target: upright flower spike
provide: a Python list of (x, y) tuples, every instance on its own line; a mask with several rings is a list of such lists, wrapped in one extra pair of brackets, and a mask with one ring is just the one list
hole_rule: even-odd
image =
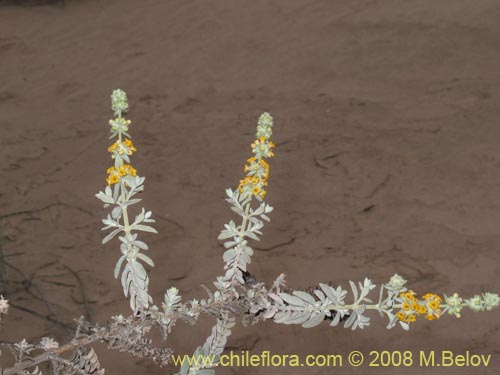
[[(151, 217), (151, 212), (147, 212), (143, 209), (132, 223), (129, 219), (128, 208), (142, 199), (133, 199), (134, 195), (144, 190), (144, 177), (139, 177), (136, 170), (130, 163), (130, 157), (137, 151), (128, 132), (131, 121), (124, 118), (123, 114), (128, 110), (127, 94), (121, 90), (114, 90), (111, 96), (111, 107), (116, 117), (109, 121), (111, 129), (111, 138), (118, 138), (108, 149), (115, 164), (108, 168), (106, 181), (108, 185), (104, 192), (99, 192), (96, 196), (105, 203), (104, 207), (115, 205), (111, 213), (103, 222), (106, 226), (102, 230), (113, 229), (103, 240), (104, 244), (119, 234), (123, 234), (119, 238), (121, 255), (115, 267), (114, 275), (116, 279), (122, 270), (121, 281), (125, 296), (130, 296), (130, 305), (134, 313), (148, 308), (153, 299), (148, 293), (149, 280), (146, 270), (139, 260), (141, 260), (153, 268), (154, 264), (150, 257), (140, 251), (149, 249), (144, 242), (137, 240), (137, 231), (143, 231), (157, 233), (155, 229), (145, 223), (155, 222)], [(114, 191), (110, 188), (114, 184)]]
[(247, 174), (240, 182), (238, 189), (241, 194), (252, 193), (255, 197), (264, 198), (266, 194), (264, 188), (268, 185), (267, 181), (269, 177), (269, 164), (263, 159), (269, 158), (274, 156), (273, 150), (275, 146), (273, 142), (270, 139), (272, 133), (273, 119), (270, 114), (266, 112), (259, 117), (256, 135), (256, 140), (251, 144), (252, 150), (255, 156), (248, 159), (244, 169)]
[[(432, 293), (424, 294), (421, 299), (417, 298), (417, 294), (411, 290), (401, 289), (399, 294), (392, 294), (393, 301), (388, 306), (401, 309), (396, 314), (397, 319), (401, 322), (406, 323), (412, 323), (416, 321), (418, 316), (422, 316), (428, 320), (432, 320), (439, 319), (446, 311), (450, 315), (460, 318), (462, 309), (466, 307), (470, 308), (473, 312), (488, 311), (500, 306), (500, 298), (498, 294), (486, 292), (481, 295), (477, 295), (465, 301), (456, 293), (449, 297), (445, 295), (443, 300), (439, 295)], [(395, 275), (389, 284), (385, 285), (386, 289), (393, 292), (398, 290), (392, 286), (394, 280), (400, 276)], [(406, 281), (398, 284), (402, 287)]]
[[(220, 240), (230, 239), (224, 243), (226, 250), (223, 256), (225, 263), (226, 274), (220, 277), (215, 284), (218, 289), (229, 294), (238, 295), (235, 286), (244, 284), (243, 272), (247, 272), (247, 266), (251, 261), (253, 250), (248, 244), (248, 239), (258, 240), (264, 225), (263, 220), (270, 221), (267, 215), (274, 209), (262, 201), (266, 194), (264, 188), (268, 185), (269, 171), (269, 165), (264, 159), (273, 156), (274, 145), (271, 141), (273, 121), (270, 113), (264, 113), (259, 117), (256, 136), (257, 140), (252, 145), (252, 149), (255, 155), (249, 158), (244, 168), (246, 174), (235, 191), (227, 188), (226, 193), (228, 197), (226, 201), (232, 205), (231, 209), (242, 217), (241, 225), (237, 225), (232, 219), (227, 225), (226, 223), (218, 238)], [(256, 209), (251, 208), (252, 197), (256, 197), (260, 204)]]
[[(111, 134), (110, 138), (119, 137), (113, 144), (108, 147), (108, 151), (112, 154), (112, 158), (115, 162), (113, 167), (108, 168), (106, 181), (109, 186), (116, 184), (125, 176), (137, 176), (137, 171), (130, 164), (130, 156), (137, 151), (128, 132), (131, 121), (124, 118), (122, 114), (128, 110), (128, 105), (127, 96), (125, 92), (119, 89), (112, 92), (111, 99), (112, 104), (111, 107), (115, 114), (116, 118), (109, 121), (111, 128)], [(123, 136), (127, 136), (126, 140), (123, 140)]]

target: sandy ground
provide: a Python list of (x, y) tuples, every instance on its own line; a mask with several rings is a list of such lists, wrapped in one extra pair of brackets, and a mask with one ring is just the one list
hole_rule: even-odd
[[(85, 313), (94, 323), (129, 309), (112, 271), (119, 254), (117, 243), (101, 246), (100, 220), (106, 213), (93, 195), (105, 186), (105, 171), (110, 161), (107, 148), (110, 91), (119, 87), (129, 92), (133, 137), (139, 151), (134, 163), (147, 180), (143, 206), (153, 210), (160, 235), (146, 236), (156, 267), (150, 272), (152, 293), (158, 304), (167, 286), (177, 286), (185, 298), (203, 297), (202, 283), (210, 284), (222, 271), (222, 247), (216, 239), (219, 230), (232, 216), (223, 198), (225, 188), (235, 186), (242, 175), (242, 165), (250, 153), (257, 117), (262, 111), (270, 111), (275, 119), (276, 156), (271, 162), (271, 178), (267, 202), (276, 207), (250, 268), (259, 279), (270, 283), (280, 272), (286, 273), (291, 287), (304, 287), (329, 280), (344, 284), (368, 276), (380, 284), (396, 272), (407, 277), (415, 291), (470, 295), (483, 291), (500, 292), (500, 5), (497, 0), (474, 2), (462, 0), (418, 1), (180, 1), (82, 0), (31, 7), (0, 4), (0, 210), (2, 291), (14, 306), (2, 324), (1, 340), (36, 339), (50, 334), (63, 342), (71, 337), (66, 328), (74, 318)], [(373, 314), (373, 327), (355, 333), (326, 325), (310, 329), (272, 324), (236, 329), (228, 344), (232, 349), (306, 354), (393, 350), (427, 351), (448, 349), (458, 353), (492, 354), (491, 365), (485, 368), (351, 368), (347, 364), (334, 370), (340, 374), (498, 374), (500, 369), (499, 311), (480, 314), (464, 313), (460, 320), (448, 317), (435, 322), (418, 321), (408, 334), (400, 329), (385, 331), (386, 321)], [(109, 374), (168, 374), (150, 363), (99, 349), (101, 361)], [(208, 319), (193, 328), (179, 324), (167, 344), (179, 353), (188, 353), (205, 339), (212, 322)], [(329, 368), (223, 368), (219, 374), (328, 374)]]

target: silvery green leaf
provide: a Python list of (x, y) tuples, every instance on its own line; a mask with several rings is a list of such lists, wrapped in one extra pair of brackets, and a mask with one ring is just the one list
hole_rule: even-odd
[(235, 272), (235, 269), (234, 268), (230, 268), (226, 271), (225, 276), (225, 278), (226, 280), (230, 280), (233, 276)]
[(251, 247), (247, 246), (242, 246), (242, 249), (244, 253), (245, 254), (249, 257), (251, 257), (253, 254), (253, 249)]
[(126, 200), (129, 200), (138, 193), (144, 190), (143, 189), (141, 186), (141, 188), (137, 188), (129, 192), (126, 197)]
[(320, 324), (324, 319), (324, 314), (321, 313), (313, 312), (311, 315), (310, 319), (302, 324), (302, 327), (307, 328), (311, 328), (316, 326)]
[[(213, 375), (215, 374), (215, 370), (213, 369), (201, 369), (196, 372), (199, 375)], [(213, 363), (214, 365), (217, 363)]]
[(133, 177), (135, 176), (125, 176), (123, 179), (129, 187), (130, 191), (133, 191), (138, 185), (138, 181)]
[(249, 229), (252, 233), (262, 235), (262, 232), (259, 230), (264, 226), (260, 225), (253, 225), (255, 226), (251, 226)]
[(110, 196), (101, 192), (100, 192), (97, 194), (94, 195), (103, 202), (109, 204), (114, 204), (115, 202), (112, 196)]
[(136, 216), (134, 222), (135, 223), (143, 222), (145, 218), (145, 211), (143, 207), (141, 210), (141, 213)]
[(117, 207), (114, 207), (111, 213), (112, 218), (117, 220), (118, 219), (121, 217), (122, 213), (122, 208), (119, 206), (115, 206)]
[(175, 304), (180, 302), (182, 298), (179, 294), (178, 296), (178, 289), (174, 287), (172, 287), (166, 290), (165, 296), (166, 300), (170, 305)]
[(268, 297), (272, 299), (278, 303), (278, 304), (283, 305), (284, 303), (283, 299), (274, 293), (270, 292), (268, 293)]
[(250, 209), (250, 215), (259, 215), (263, 213), (264, 211), (264, 204), (261, 204), (258, 208), (254, 210), (252, 209)]
[(150, 226), (146, 225), (137, 224), (131, 226), (132, 229), (142, 231), (154, 233), (158, 233), (156, 229)]
[(356, 310), (357, 313), (359, 314), (363, 314), (366, 310), (366, 305), (360, 305)]
[(334, 317), (330, 325), (333, 326), (337, 326), (339, 324), (341, 316), (340, 317), (340, 313), (336, 312), (334, 315)]
[(388, 324), (386, 328), (389, 329), (393, 328), (396, 324), (398, 320), (397, 316), (394, 314), (390, 312), (386, 312), (389, 319), (389, 320)]
[(154, 267), (154, 263), (152, 259), (148, 256), (142, 253), (138, 253), (137, 256), (138, 258), (142, 260), (149, 265), (149, 266)]
[(257, 231), (262, 228), (263, 228), (264, 224), (262, 221), (257, 218), (253, 217), (251, 217), (249, 218), (250, 224), (252, 224), (249, 228), (253, 231)]
[(399, 322), (401, 326), (404, 330), (409, 331), (409, 324), (402, 321), (399, 321)]
[(337, 309), (336, 311), (340, 316), (341, 320), (345, 318), (346, 316), (350, 315), (350, 310), (348, 309)]
[(255, 234), (252, 232), (247, 231), (247, 232), (244, 234), (248, 237), (254, 240), (259, 241), (260, 241), (259, 237)]
[(146, 250), (150, 249), (149, 248), (147, 244), (141, 241), (135, 240), (131, 243), (141, 249)]
[(365, 278), (363, 283), (363, 287), (369, 289), (367, 290), (371, 290), (375, 288), (376, 286), (370, 279), (366, 278)]
[(290, 305), (303, 307), (305, 306), (305, 302), (299, 298), (293, 296), (286, 293), (279, 293), (279, 295), (284, 301)]
[(241, 284), (245, 284), (245, 282), (243, 278), (242, 271), (241, 273), (240, 269), (237, 269), (235, 273), (235, 277), (237, 281)]
[(218, 237), (218, 240), (222, 240), (234, 237), (235, 235), (236, 234), (232, 231), (228, 230), (222, 230)]
[(359, 283), (359, 287), (361, 290), (361, 297), (364, 301), (372, 303), (371, 302), (371, 301), (365, 298), (364, 297), (368, 295), (370, 291), (376, 287), (376, 285), (372, 283), (370, 279), (366, 278), (365, 278), (363, 282), (363, 284)]
[(120, 194), (120, 189), (121, 185), (120, 184), (116, 184), (113, 189), (113, 198), (115, 201), (116, 203), (118, 200), (118, 198)]
[(129, 244), (127, 242), (123, 243), (123, 241), (120, 245), (120, 251), (121, 251), (123, 255), (129, 255)]
[(326, 284), (320, 283), (319, 285), (322, 290), (325, 294), (326, 296), (333, 304), (338, 305), (339, 303), (335, 290), (335, 289)]
[(289, 318), (289, 312), (278, 311), (274, 316), (274, 321), (277, 323), (285, 323)]
[(237, 201), (243, 205), (245, 205), (251, 201), (253, 194), (250, 192), (244, 192), (240, 194), (238, 190), (236, 190), (236, 195)]
[(357, 328), (364, 329), (364, 327), (365, 327), (369, 326), (370, 322), (370, 318), (361, 314), (358, 314), (358, 317), (351, 329), (354, 330)]
[(224, 243), (224, 247), (227, 249), (228, 249), (234, 246), (235, 244), (236, 246), (236, 241), (227, 241)]
[(303, 291), (293, 291), (293, 295), (300, 298), (306, 302), (313, 305), (316, 303), (316, 300), (309, 294)]
[(117, 278), (118, 278), (120, 271), (124, 261), (125, 261), (126, 257), (126, 255), (122, 255), (117, 262), (115, 266), (114, 273), (115, 280)]
[(301, 324), (305, 322), (310, 318), (311, 314), (310, 312), (305, 312), (301, 311), (299, 312), (295, 312), (289, 315), (286, 321), (280, 322), (277, 323), (292, 324)]
[(277, 323), (282, 324), (301, 324), (308, 320), (311, 314), (310, 312), (304, 311), (285, 311), (281, 314), (276, 314), (274, 321)]
[(135, 295), (131, 295), (131, 304), (133, 300), (133, 305), (137, 307), (137, 303), (139, 300), (140, 305), (143, 306), (147, 306), (147, 305), (150, 300), (150, 298), (146, 291), (144, 290), (142, 286), (141, 285), (141, 289), (134, 287), (133, 290), (136, 294)]
[(180, 369), (180, 375), (187, 375), (190, 368), (189, 362), (188, 360), (184, 360)]
[(230, 250), (225, 251), (223, 255), (223, 259), (225, 263), (227, 263), (231, 261), (235, 258), (236, 254), (236, 252), (234, 249), (230, 249)]
[(319, 290), (315, 288), (314, 293), (319, 299), (322, 303), (324, 303), (326, 299), (325, 294)]
[(140, 185), (139, 180), (138, 180), (132, 176), (126, 176), (124, 179), (127, 184), (129, 187), (130, 191), (132, 191), (134, 190)]
[(102, 223), (108, 226), (109, 227), (116, 227), (120, 226), (115, 220), (114, 221), (110, 215), (107, 215), (109, 216), (105, 219), (102, 219)]
[(129, 263), (134, 272), (134, 276), (135, 276), (143, 280), (145, 280), (147, 276), (146, 270), (145, 269), (142, 265), (142, 264), (136, 261), (132, 260)]
[(129, 206), (137, 203), (142, 201), (142, 199), (131, 199), (123, 204), (125, 205), (123, 206)]
[(264, 312), (263, 317), (265, 319), (269, 319), (273, 318), (273, 317), (276, 313), (277, 312), (277, 308), (275, 307), (271, 307), (273, 308), (268, 309)]
[(357, 319), (357, 315), (356, 311), (352, 311), (352, 313), (349, 317), (345, 322), (344, 327), (346, 328), (350, 328), (356, 320)]
[(166, 313), (168, 311), (173, 311), (177, 309), (182, 298), (178, 294), (178, 289), (174, 287), (171, 287), (165, 292), (164, 299), (163, 307)]
[(337, 294), (337, 298), (339, 302), (341, 305), (345, 304), (344, 299), (347, 294), (347, 291), (342, 289), (341, 286), (338, 286), (335, 290)]
[(243, 216), (245, 213), (243, 209), (241, 207), (237, 206), (232, 206), (230, 209), (234, 212), (241, 216)]
[(253, 251), (252, 249), (248, 247), (244, 247), (242, 250), (238, 259), (239, 262), (241, 262), (240, 267), (242, 270), (244, 266), (246, 269), (246, 265), (250, 263), (251, 261), (250, 257), (252, 256)]
[(349, 282), (354, 296), (354, 301), (358, 301), (358, 293), (357, 288), (354, 282), (350, 280)]
[(352, 332), (353, 331), (357, 329), (358, 328), (359, 316), (358, 319), (355, 320), (351, 327)]
[(106, 244), (108, 242), (118, 234), (118, 233), (123, 229), (119, 228), (114, 230), (102, 239), (102, 244)]
[(382, 306), (383, 296), (384, 290), (384, 286), (386, 285), (382, 284), (381, 284), (380, 288), (379, 297), (378, 305), (381, 306)]
[(239, 266), (237, 269), (242, 271), (245, 272), (247, 271), (247, 265), (249, 262), (248, 260), (241, 256), (239, 258), (239, 262), (238, 266)]
[(130, 270), (129, 264), (126, 264), (124, 269), (122, 273), (121, 279), (121, 283), (123, 288), (125, 297), (129, 296), (128, 295), (129, 290), (129, 286), (128, 277)]

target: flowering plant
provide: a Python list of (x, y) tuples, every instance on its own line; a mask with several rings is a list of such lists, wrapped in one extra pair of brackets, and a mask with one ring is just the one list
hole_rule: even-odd
[[(208, 375), (213, 373), (235, 323), (235, 316), (242, 313), (244, 325), (266, 320), (287, 324), (299, 324), (305, 328), (314, 327), (326, 321), (332, 326), (342, 325), (353, 330), (358, 328), (362, 329), (370, 325), (369, 311), (373, 309), (388, 320), (387, 329), (398, 325), (407, 330), (420, 317), (430, 320), (437, 320), (446, 314), (459, 318), (463, 309), (468, 308), (475, 312), (489, 311), (500, 305), (499, 295), (487, 292), (463, 299), (458, 293), (441, 296), (430, 292), (420, 296), (407, 286), (407, 282), (402, 276), (394, 274), (387, 283), (379, 285), (378, 298), (372, 300), (370, 295), (377, 286), (368, 278), (356, 283), (350, 280), (349, 290), (330, 283), (320, 283), (317, 287), (294, 291), (286, 286), (284, 274), (279, 275), (270, 287), (256, 280), (248, 269), (254, 252), (249, 241), (260, 239), (264, 225), (273, 209), (265, 201), (270, 171), (268, 159), (273, 157), (275, 146), (271, 140), (273, 129), (273, 119), (269, 113), (262, 114), (258, 120), (256, 139), (251, 145), (253, 155), (247, 161), (244, 167), (245, 175), (236, 189), (226, 189), (226, 200), (242, 221), (230, 220), (220, 232), (219, 239), (224, 241), (224, 274), (216, 278), (213, 290), (205, 287), (208, 297), (184, 302), (174, 286), (167, 288), (161, 306), (155, 304), (148, 290), (149, 280), (145, 266), (154, 267), (153, 260), (145, 253), (150, 247), (138, 237), (140, 232), (158, 233), (151, 225), (154, 221), (152, 212), (142, 208), (133, 219), (130, 210), (142, 200), (137, 195), (143, 191), (145, 180), (131, 164), (131, 156), (137, 151), (129, 133), (131, 122), (123, 116), (128, 110), (127, 96), (122, 90), (115, 90), (111, 97), (115, 118), (109, 121), (112, 137), (117, 139), (108, 149), (114, 162), (107, 170), (106, 188), (95, 195), (111, 211), (103, 221), (103, 230), (110, 231), (103, 239), (103, 245), (116, 238), (119, 242), (120, 254), (114, 270), (115, 279), (120, 276), (124, 295), (130, 299), (131, 314), (127, 316), (120, 314), (112, 317), (112, 322), (106, 325), (92, 324), (82, 317), (76, 320), (77, 329), (71, 342), (61, 345), (51, 338), (44, 337), (38, 344), (32, 344), (23, 339), (17, 343), (0, 343), (14, 355), (14, 363), (10, 368), (0, 369), (0, 374), (41, 374), (37, 366), (45, 361), (51, 364), (53, 374), (104, 374), (94, 349), (84, 349), (96, 342), (105, 342), (109, 348), (128, 352), (136, 356), (151, 359), (161, 367), (172, 363), (172, 349), (154, 346), (148, 335), (153, 327), (157, 327), (165, 340), (178, 319), (194, 324), (202, 313), (215, 317), (216, 321), (208, 338), (194, 351), (194, 355), (213, 358), (210, 362), (184, 363), (180, 369), (180, 375)], [(0, 318), (8, 311), (8, 301), (0, 295)]]

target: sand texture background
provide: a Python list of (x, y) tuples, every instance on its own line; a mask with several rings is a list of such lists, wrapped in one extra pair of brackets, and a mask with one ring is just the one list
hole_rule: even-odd
[[(36, 339), (49, 335), (68, 341), (73, 318), (84, 314), (96, 323), (130, 309), (117, 280), (111, 275), (119, 253), (117, 243), (101, 246), (100, 219), (107, 213), (93, 195), (105, 186), (105, 170), (110, 164), (108, 145), (109, 94), (117, 87), (127, 91), (130, 103), (131, 132), (138, 151), (133, 163), (146, 179), (143, 206), (153, 211), (159, 235), (144, 235), (157, 266), (150, 272), (152, 295), (159, 304), (167, 287), (176, 285), (186, 299), (206, 296), (200, 284), (210, 285), (222, 271), (222, 247), (216, 235), (232, 215), (224, 199), (224, 188), (237, 186), (254, 137), (257, 118), (265, 110), (275, 118), (276, 157), (272, 160), (267, 202), (276, 207), (249, 268), (258, 279), (270, 283), (283, 271), (291, 287), (305, 287), (330, 280), (343, 285), (367, 276), (378, 283), (387, 281), (394, 272), (405, 276), (415, 291), (470, 295), (482, 291), (500, 292), (500, 4), (497, 0), (375, 1), (233, 1), (80, 0), (37, 4), (0, 1), (0, 163), (1, 291), (13, 303), (0, 331), (1, 340)], [(464, 313), (460, 320), (449, 317), (433, 322), (419, 320), (408, 334), (401, 329), (385, 330), (386, 320), (373, 313), (372, 327), (353, 332), (324, 324), (311, 330), (269, 323), (247, 328), (238, 325), (229, 341), (230, 349), (304, 354), (348, 353), (352, 350), (449, 350), (493, 355), (489, 368), (343, 368), (334, 369), (339, 374), (498, 374), (500, 369), (499, 311), (480, 314)], [(101, 362), (109, 374), (162, 374), (171, 372), (122, 353), (109, 352), (98, 346)], [(207, 317), (195, 328), (179, 323), (167, 344), (178, 353), (189, 353), (207, 337), (213, 321)], [(330, 374), (331, 368), (221, 368), (217, 374)]]

